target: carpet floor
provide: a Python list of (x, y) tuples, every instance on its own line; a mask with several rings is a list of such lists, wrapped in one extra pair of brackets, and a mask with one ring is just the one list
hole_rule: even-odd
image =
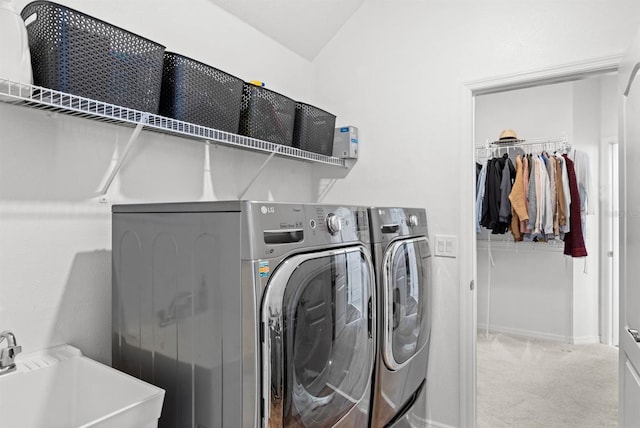
[(618, 348), (600, 344), (572, 345), (558, 342), (527, 338), (495, 333), (488, 336), (479, 332), (477, 343), (477, 428), (495, 428), (510, 427), (535, 428), (570, 427), (591, 428), (616, 427), (618, 406)]

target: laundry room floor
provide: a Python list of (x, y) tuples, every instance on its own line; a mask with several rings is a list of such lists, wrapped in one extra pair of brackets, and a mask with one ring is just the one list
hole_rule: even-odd
[(478, 332), (477, 347), (477, 428), (526, 427), (581, 427), (617, 427), (618, 395), (618, 348), (600, 344), (572, 345), (559, 342), (513, 336), (507, 334)]

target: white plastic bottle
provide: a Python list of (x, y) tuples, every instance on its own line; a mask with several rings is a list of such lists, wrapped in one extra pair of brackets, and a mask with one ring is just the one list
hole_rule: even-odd
[[(17, 93), (21, 86), (6, 82), (7, 79), (13, 82), (32, 84), (32, 72), (27, 33), (25, 25), (21, 17), (16, 11), (12, 0), (0, 0), (0, 98), (10, 100), (13, 98), (1, 95), (4, 93)], [(22, 92), (23, 96), (27, 94), (22, 86)]]

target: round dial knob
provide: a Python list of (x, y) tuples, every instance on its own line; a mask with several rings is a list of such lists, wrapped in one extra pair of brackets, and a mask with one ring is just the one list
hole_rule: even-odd
[(407, 222), (410, 227), (414, 227), (418, 226), (419, 222), (418, 218), (416, 215), (412, 214), (413, 215), (410, 215)]
[(342, 225), (340, 217), (339, 217), (333, 213), (329, 213), (326, 218), (326, 222), (328, 231), (332, 234), (336, 234), (337, 233), (342, 229)]

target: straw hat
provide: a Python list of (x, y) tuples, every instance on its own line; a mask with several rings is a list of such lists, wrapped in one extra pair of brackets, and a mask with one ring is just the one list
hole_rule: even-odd
[(505, 129), (500, 133), (499, 137), (499, 141), (508, 140), (519, 140), (515, 131), (510, 129)]

